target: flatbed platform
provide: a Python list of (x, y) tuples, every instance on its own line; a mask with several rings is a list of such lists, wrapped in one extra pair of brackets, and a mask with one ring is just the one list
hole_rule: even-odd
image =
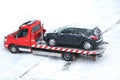
[(66, 53), (75, 54), (73, 55), (77, 55), (80, 54), (78, 55), (92, 56), (95, 58), (97, 56), (102, 56), (102, 55), (104, 52), (107, 46), (108, 45), (104, 43), (96, 48), (97, 49), (91, 50), (85, 50), (78, 48), (69, 47), (65, 47), (61, 46), (63, 47), (59, 46), (54, 47), (50, 46), (47, 46), (45, 42), (40, 42), (40, 43), (36, 45), (32, 45), (33, 50), (32, 48), (33, 54), (38, 55), (52, 56), (61, 57)]

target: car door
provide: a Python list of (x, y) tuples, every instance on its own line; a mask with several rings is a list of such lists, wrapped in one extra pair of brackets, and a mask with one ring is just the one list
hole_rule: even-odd
[(76, 45), (81, 45), (85, 36), (85, 34), (84, 34), (82, 29), (78, 28), (77, 27), (74, 31), (74, 35), (73, 42), (74, 40), (73, 44)]
[(65, 29), (64, 29), (58, 34), (57, 41), (59, 44), (72, 44), (73, 36), (73, 29), (71, 28), (67, 28)]
[(22, 29), (16, 34), (15, 38), (16, 36), (16, 42), (18, 43), (15, 43), (19, 46), (23, 46), (26, 47), (30, 46), (30, 38), (28, 33), (28, 29)]

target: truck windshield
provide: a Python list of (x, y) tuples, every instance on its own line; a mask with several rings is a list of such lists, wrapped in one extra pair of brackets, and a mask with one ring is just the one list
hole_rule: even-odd
[(63, 26), (65, 27), (60, 27), (53, 31), (56, 33), (60, 33), (62, 30), (67, 28), (67, 26)]

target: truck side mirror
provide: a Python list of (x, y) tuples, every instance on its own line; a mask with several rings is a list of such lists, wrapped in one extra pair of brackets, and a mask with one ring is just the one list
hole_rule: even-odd
[(19, 28), (20, 31), (21, 27), (21, 25)]
[(41, 26), (42, 26), (43, 28), (44, 24), (43, 22)]
[(16, 33), (15, 38), (18, 38), (18, 34), (17, 35)]

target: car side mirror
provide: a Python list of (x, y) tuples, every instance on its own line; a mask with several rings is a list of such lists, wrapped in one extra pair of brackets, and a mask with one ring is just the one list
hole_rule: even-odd
[(60, 36), (64, 35), (62, 34), (64, 33), (59, 33)]
[(57, 36), (61, 36), (62, 33), (59, 32), (55, 34), (59, 35)]

